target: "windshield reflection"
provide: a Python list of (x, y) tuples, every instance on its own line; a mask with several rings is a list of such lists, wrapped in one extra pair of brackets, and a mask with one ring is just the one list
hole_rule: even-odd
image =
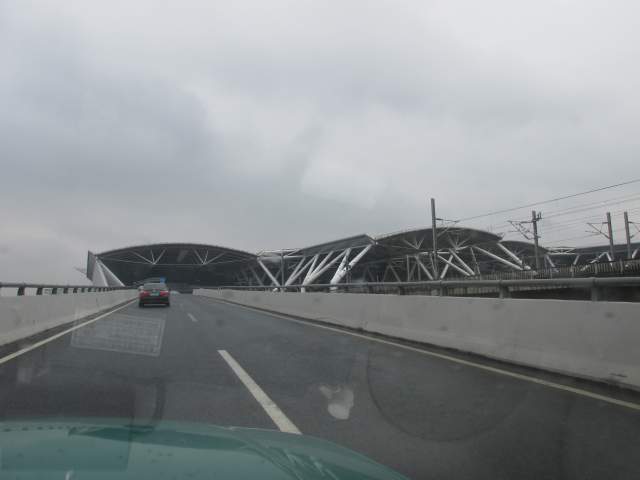
[(121, 314), (116, 316), (108, 322), (97, 322), (72, 332), (71, 346), (77, 348), (100, 350), (151, 356), (160, 356), (165, 326), (165, 319), (134, 316)]
[[(60, 341), (47, 344), (0, 366), (0, 419), (22, 419), (54, 416), (58, 418), (81, 417), (103, 417), (126, 418), (137, 424), (154, 424), (163, 417), (165, 407), (166, 385), (161, 370), (153, 367), (161, 354), (166, 322), (165, 318), (116, 314), (107, 321), (96, 322), (73, 331), (71, 335), (62, 337)], [(122, 355), (129, 356), (134, 361), (121, 365)], [(90, 357), (85, 357), (87, 350), (96, 352)], [(134, 365), (139, 365), (141, 369), (131, 370)], [(150, 374), (150, 367), (157, 371)]]

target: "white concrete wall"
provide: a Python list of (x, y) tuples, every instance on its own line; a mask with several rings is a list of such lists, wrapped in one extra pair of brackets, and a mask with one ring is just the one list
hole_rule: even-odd
[(488, 357), (585, 378), (622, 384), (640, 390), (640, 303), (513, 299), (502, 299), (326, 293), (275, 293), (269, 292), (197, 290), (193, 294), (204, 295), (320, 321), (478, 354)]
[(6, 344), (88, 316), (113, 307), (128, 300), (134, 299), (137, 295), (137, 290), (120, 290), (116, 291), (33, 296), (0, 297), (0, 345)]

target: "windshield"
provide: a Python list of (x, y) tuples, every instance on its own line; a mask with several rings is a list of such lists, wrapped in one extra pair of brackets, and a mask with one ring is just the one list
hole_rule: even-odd
[(0, 478), (158, 478), (248, 478), (296, 480), (417, 479), (640, 479), (640, 1), (564, 0), (511, 1), (503, 0), (0, 0)]

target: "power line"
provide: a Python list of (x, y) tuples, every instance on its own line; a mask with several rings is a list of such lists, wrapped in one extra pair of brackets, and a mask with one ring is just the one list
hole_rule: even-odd
[(640, 182), (640, 179), (635, 179), (629, 181), (589, 190), (559, 197), (510, 208), (495, 211), (470, 217), (459, 219), (458, 222), (462, 222), (499, 214), (506, 213), (544, 204), (551, 203), (557, 201), (576, 197), (609, 189), (627, 185)]
[(543, 243), (545, 244), (543, 245), (549, 245), (553, 244), (570, 240), (574, 240), (587, 238), (596, 237), (600, 235), (593, 233), (592, 234), (577, 236), (564, 238), (551, 241)]
[[(545, 245), (550, 245), (555, 243), (562, 242), (569, 240), (583, 239), (586, 238), (597, 237), (601, 236), (597, 233), (590, 233), (592, 234), (583, 235), (575, 237), (566, 238), (554, 240), (549, 242), (545, 242)], [(618, 233), (624, 230), (625, 229), (619, 228), (613, 230), (613, 233)]]
[(589, 205), (577, 206), (571, 209), (567, 209), (566, 211), (549, 215), (545, 215), (545, 218), (554, 218), (560, 216), (570, 215), (574, 213), (578, 213), (582, 211), (590, 210), (603, 207), (622, 204), (630, 202), (634, 202), (640, 200), (640, 195), (635, 197), (631, 197), (626, 200), (622, 200), (610, 202), (607, 201)]
[[(542, 225), (543, 233), (548, 234), (546, 233), (562, 230), (579, 227), (584, 225), (588, 221), (601, 219), (604, 216), (601, 214), (594, 214), (594, 215), (572, 219), (573, 220), (567, 223), (553, 224), (549, 225), (544, 223)], [(612, 217), (618, 217), (622, 216), (624, 212), (620, 211), (620, 213), (612, 212)], [(635, 212), (640, 209), (631, 209), (625, 210), (629, 213)]]
[(640, 195), (638, 192), (634, 192), (634, 193), (602, 200), (596, 201), (597, 202), (579, 204), (557, 210), (545, 211), (545, 217), (572, 210), (584, 207), (597, 206), (606, 203), (620, 201), (618, 202), (622, 203), (626, 201), (631, 201)]
[[(544, 233), (552, 232), (569, 228), (574, 228), (577, 226), (584, 225), (585, 221), (602, 218), (604, 212), (600, 212), (592, 215), (569, 219), (568, 222), (564, 223), (551, 224), (550, 226), (546, 226), (544, 220), (550, 217), (543, 217), (542, 221)], [(621, 210), (612, 211), (611, 213), (612, 217), (619, 217), (623, 216), (625, 211), (629, 213), (640, 211), (640, 207), (630, 209), (626, 208)]]
[[(611, 202), (607, 200), (590, 204), (584, 204), (560, 210), (552, 211), (556, 214), (550, 215), (544, 214), (540, 222), (545, 223), (548, 219), (563, 216), (570, 215), (590, 210), (595, 211), (595, 210), (609, 206), (630, 203), (628, 204), (635, 205), (640, 200), (640, 196), (634, 194), (631, 196), (619, 197), (615, 200), (622, 198), (627, 198), (627, 200), (622, 200), (615, 202)], [(491, 225), (486, 227), (497, 230), (509, 227), (511, 225), (510, 221)], [(568, 221), (572, 221), (582, 219), (588, 220), (600, 216), (600, 213), (587, 216), (573, 218), (569, 218)], [(611, 213), (619, 212), (620, 216), (625, 209), (630, 212), (633, 211), (638, 210), (638, 208), (625, 208), (621, 210), (617, 210)], [(564, 225), (563, 222), (557, 225)], [(566, 212), (564, 213), (556, 213), (558, 212)], [(590, 205), (590, 207), (585, 206)]]

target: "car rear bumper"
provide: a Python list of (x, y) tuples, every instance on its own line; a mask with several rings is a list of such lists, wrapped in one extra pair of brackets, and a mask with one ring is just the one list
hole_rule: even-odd
[(140, 298), (139, 300), (139, 304), (142, 305), (167, 305), (171, 302), (169, 297), (146, 297), (144, 298)]

